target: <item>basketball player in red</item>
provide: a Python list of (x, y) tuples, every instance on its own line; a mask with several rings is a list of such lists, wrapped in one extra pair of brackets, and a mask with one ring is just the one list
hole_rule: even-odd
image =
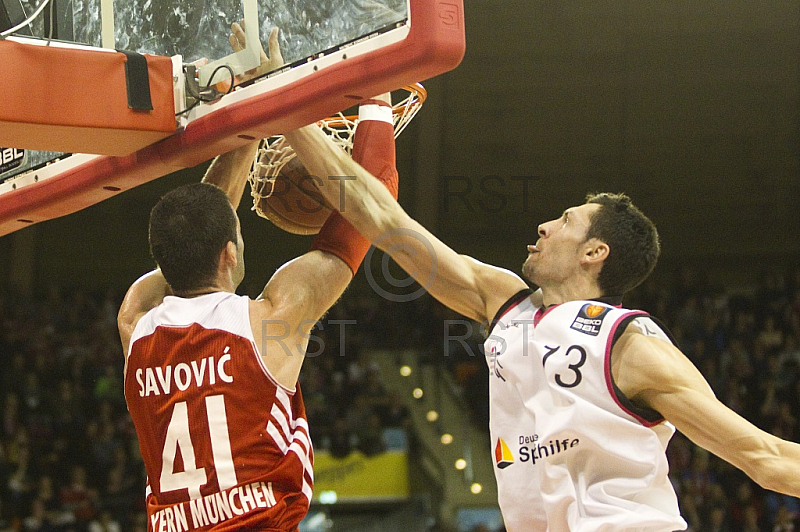
[[(142, 276), (129, 289), (119, 310), (118, 323), (125, 359), (125, 396), (137, 433), (148, 478), (146, 491), (148, 530), (249, 530), (294, 531), (308, 511), (313, 485), (313, 454), (301, 391), (297, 382), (312, 326), (337, 301), (355, 273), (370, 245), (337, 213), (333, 213), (318, 234), (309, 252), (285, 264), (274, 274), (256, 300), (234, 294), (244, 275), (243, 243), (236, 211), (257, 146), (253, 144), (220, 156), (213, 161), (201, 183), (181, 187), (165, 195), (152, 210), (149, 227), (150, 248), (159, 269)], [(381, 177), (391, 196), (397, 196), (393, 127), (387, 95), (361, 104), (361, 111), (372, 109), (370, 116), (389, 116), (389, 122), (377, 119), (361, 121), (355, 134), (353, 157)], [(270, 56), (280, 58), (275, 31), (270, 38)]]
[(644, 312), (620, 308), (623, 295), (643, 281), (654, 268), (660, 250), (655, 226), (622, 194), (595, 194), (586, 203), (567, 209), (560, 218), (538, 225), (535, 243), (528, 244), (523, 276), (541, 289), (533, 293), (521, 276), (456, 253), (409, 216), (369, 172), (342, 155), (315, 125), (285, 135), (308, 170), (315, 176), (356, 176), (340, 189), (338, 181), (319, 189), (331, 205), (343, 206), (343, 216), (416, 279), (427, 279), (425, 288), (447, 307), (490, 327), (484, 347), (490, 374), (490, 428), (500, 506), (509, 532), (644, 531), (668, 532), (686, 529), (668, 475), (665, 448), (676, 427), (694, 442), (744, 471), (764, 488), (800, 497), (800, 446), (760, 430), (719, 401), (699, 371), (677, 348), (658, 322)]

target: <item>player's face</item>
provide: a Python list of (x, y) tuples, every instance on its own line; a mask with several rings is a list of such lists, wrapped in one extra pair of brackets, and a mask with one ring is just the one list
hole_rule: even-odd
[(587, 233), (590, 226), (591, 216), (600, 206), (596, 204), (584, 204), (565, 210), (561, 217), (539, 225), (538, 230), (539, 237), (535, 245), (527, 245), (528, 256), (523, 266), (523, 275), (529, 280), (538, 286), (543, 288), (549, 285), (566, 282), (572, 276), (580, 272), (581, 264), (581, 258), (584, 253)]

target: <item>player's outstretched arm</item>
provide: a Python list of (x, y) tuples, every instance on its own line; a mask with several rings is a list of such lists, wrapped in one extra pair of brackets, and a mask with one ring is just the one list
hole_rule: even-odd
[[(332, 213), (315, 239), (311, 251), (281, 267), (266, 286), (261, 296), (251, 304), (251, 324), (263, 360), (278, 382), (290, 388), (295, 384), (308, 346), (312, 327), (341, 295), (357, 270), (370, 245), (339, 213)], [(398, 178), (395, 166), (394, 132), (390, 121), (374, 108), (391, 106), (389, 94), (364, 102), (359, 112), (365, 114), (353, 138), (353, 157), (382, 180), (381, 186), (395, 195), (398, 188)], [(312, 345), (312, 352), (320, 347)]]
[[(372, 243), (391, 255), (393, 259), (429, 291), (434, 297), (453, 310), (481, 322), (492, 319), (499, 308), (513, 295), (528, 286), (523, 280), (509, 271), (484, 264), (474, 259), (457, 253), (443, 243), (417, 222), (408, 216), (396, 201), (374, 177), (351, 159), (316, 126), (312, 125), (287, 133), (286, 137), (310, 173), (323, 181), (318, 187), (328, 203), (332, 205)], [(328, 178), (328, 176), (348, 176), (355, 179)]]
[(783, 440), (756, 427), (719, 401), (702, 375), (683, 353), (667, 342), (636, 332), (636, 327), (630, 326), (615, 345), (612, 356), (612, 370), (617, 385), (634, 403), (646, 406), (657, 411), (693, 442), (738, 467), (763, 488), (800, 497), (800, 445)]
[(258, 140), (218, 156), (214, 159), (204, 175), (202, 182), (216, 185), (226, 193), (234, 209), (238, 208), (247, 183), (247, 177), (258, 147)]

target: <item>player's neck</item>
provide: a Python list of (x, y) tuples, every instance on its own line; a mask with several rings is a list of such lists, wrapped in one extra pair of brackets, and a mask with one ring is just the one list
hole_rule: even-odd
[(225, 292), (232, 293), (236, 291), (220, 284), (216, 284), (200, 288), (179, 292), (175, 292), (175, 296), (183, 298), (192, 298), (210, 294), (212, 293)]
[(577, 300), (589, 300), (602, 298), (604, 294), (594, 282), (588, 282), (584, 279), (578, 279), (572, 282), (566, 282), (547, 287), (542, 286), (543, 304), (545, 307)]
[(176, 297), (191, 298), (213, 293), (222, 292), (235, 293), (238, 286), (242, 279), (237, 276), (237, 271), (231, 268), (227, 268), (222, 263), (219, 268), (216, 276), (209, 285), (199, 287), (181, 292), (175, 292)]

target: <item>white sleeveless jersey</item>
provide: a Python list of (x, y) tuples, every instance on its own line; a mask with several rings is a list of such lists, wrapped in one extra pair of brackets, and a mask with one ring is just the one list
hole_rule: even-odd
[(670, 341), (664, 331), (644, 312), (621, 309), (596, 301), (574, 301), (544, 309), (533, 306), (527, 290), (518, 294), (503, 307), (484, 345), (490, 372), (490, 427), (500, 505), (508, 532), (550, 532), (675, 531), (687, 528), (680, 515), (676, 495), (668, 477), (668, 467), (665, 450), (675, 429), (655, 412), (636, 408), (614, 385), (610, 368), (610, 352), (617, 335), (632, 321), (646, 334)]

